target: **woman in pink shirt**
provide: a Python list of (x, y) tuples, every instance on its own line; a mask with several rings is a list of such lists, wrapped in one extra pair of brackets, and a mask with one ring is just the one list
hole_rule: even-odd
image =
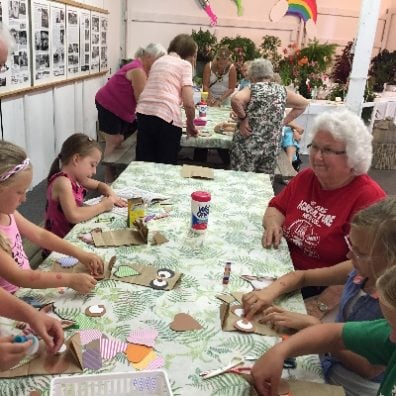
[(107, 81), (107, 82), (97, 93), (95, 99), (96, 106), (98, 110), (99, 130), (105, 134), (105, 138), (106, 144), (104, 152), (104, 158), (113, 152), (115, 148), (121, 144), (127, 134), (136, 130), (136, 117), (135, 112), (137, 102), (146, 82), (148, 74), (152, 65), (156, 59), (166, 54), (166, 50), (162, 45), (150, 43), (146, 48), (140, 48), (136, 53), (133, 61), (125, 65)]
[(193, 39), (188, 34), (180, 34), (171, 41), (168, 50), (168, 54), (157, 60), (152, 68), (144, 89), (140, 96), (137, 108), (138, 130), (136, 156), (136, 160), (172, 164), (176, 164), (182, 131), (181, 105), (183, 104), (187, 121), (187, 135), (195, 136), (198, 132), (193, 123), (195, 115), (195, 107), (193, 99), (192, 82), (192, 68), (195, 64), (197, 50), (197, 46)]

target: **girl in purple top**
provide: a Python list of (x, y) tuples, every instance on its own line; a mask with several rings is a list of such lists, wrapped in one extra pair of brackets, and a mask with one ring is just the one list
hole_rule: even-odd
[[(32, 170), (29, 158), (22, 149), (9, 142), (0, 141), (0, 287), (8, 292), (13, 293), (17, 291), (19, 287), (34, 288), (44, 288), (69, 287), (81, 293), (88, 293), (95, 287), (96, 281), (93, 276), (103, 273), (103, 261), (93, 253), (86, 252), (27, 220), (17, 210), (18, 206), (26, 200), (26, 192), (32, 182)], [(32, 271), (22, 245), (22, 237), (27, 238), (35, 244), (43, 248), (56, 251), (76, 258), (89, 269), (92, 275), (86, 274), (80, 274)]]
[(126, 135), (136, 130), (136, 117), (135, 113), (137, 101), (145, 85), (150, 68), (156, 59), (166, 54), (166, 50), (162, 45), (150, 43), (146, 48), (139, 48), (135, 55), (135, 59), (124, 66), (110, 78), (107, 82), (97, 93), (95, 99), (96, 106), (98, 110), (99, 130), (104, 133), (106, 144), (104, 152), (105, 157), (112, 153), (123, 141)]

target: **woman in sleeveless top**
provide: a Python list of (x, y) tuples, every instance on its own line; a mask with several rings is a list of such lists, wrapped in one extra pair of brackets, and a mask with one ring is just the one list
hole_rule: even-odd
[(231, 51), (226, 47), (220, 47), (216, 54), (213, 62), (210, 62), (205, 65), (203, 75), (203, 90), (209, 93), (208, 100), (208, 106), (220, 106), (223, 104), (229, 103), (229, 97), (234, 92), (237, 82), (237, 74), (236, 69), (231, 60)]

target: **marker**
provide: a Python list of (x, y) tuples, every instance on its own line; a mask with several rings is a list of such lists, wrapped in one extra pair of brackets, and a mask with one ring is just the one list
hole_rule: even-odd
[(223, 285), (227, 285), (229, 282), (231, 271), (231, 262), (226, 262), (225, 265), (224, 270), (223, 281)]

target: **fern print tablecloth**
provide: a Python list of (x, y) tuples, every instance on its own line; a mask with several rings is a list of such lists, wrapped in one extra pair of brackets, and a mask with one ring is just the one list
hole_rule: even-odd
[[(202, 130), (209, 133), (209, 135), (205, 134), (197, 137), (188, 137), (184, 132), (181, 138), (181, 142), (180, 143), (182, 147), (205, 148), (215, 148), (230, 149), (232, 141), (232, 136), (225, 135), (214, 132), (214, 128), (217, 124), (228, 121), (230, 117), (231, 107), (208, 107), (207, 116), (207, 124)], [(183, 120), (185, 117), (184, 112), (182, 111)]]
[[(199, 376), (200, 371), (215, 369), (227, 364), (236, 356), (259, 356), (273, 344), (279, 342), (279, 338), (222, 331), (219, 316), (220, 301), (214, 295), (225, 290), (222, 282), (225, 261), (232, 261), (232, 268), (228, 291), (247, 291), (252, 288), (238, 275), (247, 274), (266, 274), (278, 276), (290, 271), (292, 267), (287, 246), (284, 240), (278, 250), (264, 250), (261, 245), (262, 228), (261, 223), (263, 213), (273, 192), (268, 175), (214, 169), (214, 180), (182, 179), (179, 166), (132, 162), (113, 185), (114, 190), (132, 186), (169, 196), (173, 206), (169, 217), (148, 222), (150, 240), (155, 231), (161, 231), (170, 241), (160, 246), (145, 245), (114, 248), (94, 248), (78, 239), (78, 235), (99, 226), (104, 230), (124, 228), (126, 224), (126, 218), (108, 213), (74, 227), (66, 239), (84, 249), (95, 251), (108, 262), (113, 255), (117, 256), (116, 267), (125, 264), (140, 263), (161, 268), (169, 268), (183, 273), (181, 281), (172, 291), (162, 291), (111, 280), (99, 282), (94, 291), (88, 295), (82, 296), (69, 289), (62, 295), (56, 289), (40, 290), (21, 289), (19, 296), (32, 297), (42, 303), (54, 301), (59, 315), (77, 320), (80, 329), (93, 328), (99, 329), (109, 337), (125, 341), (131, 330), (142, 329), (156, 329), (159, 334), (155, 344), (156, 353), (165, 359), (165, 365), (174, 395), (203, 395), (240, 396), (249, 394), (249, 385), (236, 374), (221, 375), (204, 381)], [(189, 234), (191, 209), (191, 193), (197, 190), (209, 191), (212, 197), (208, 228), (204, 238), (192, 238)], [(41, 390), (43, 395), (48, 393), (51, 376), (34, 376), (0, 381), (0, 395), (28, 395), (31, 390)], [(298, 358), (298, 368), (288, 373), (294, 377), (323, 382), (318, 355)], [(175, 332), (168, 327), (176, 313), (188, 313), (202, 325), (201, 331)], [(84, 369), (85, 374), (112, 371), (134, 371), (123, 353), (110, 360), (104, 360), (102, 369), (95, 371)], [(301, 312), (305, 312), (301, 294), (297, 293), (278, 301), (281, 306)], [(87, 318), (84, 314), (85, 308), (96, 303), (105, 305), (107, 313), (101, 318)], [(147, 213), (162, 213), (164, 206), (157, 204), (147, 207)], [(48, 267), (60, 255), (52, 254), (41, 267)], [(68, 336), (74, 333), (68, 330)], [(105, 222), (113, 217), (112, 222)]]

